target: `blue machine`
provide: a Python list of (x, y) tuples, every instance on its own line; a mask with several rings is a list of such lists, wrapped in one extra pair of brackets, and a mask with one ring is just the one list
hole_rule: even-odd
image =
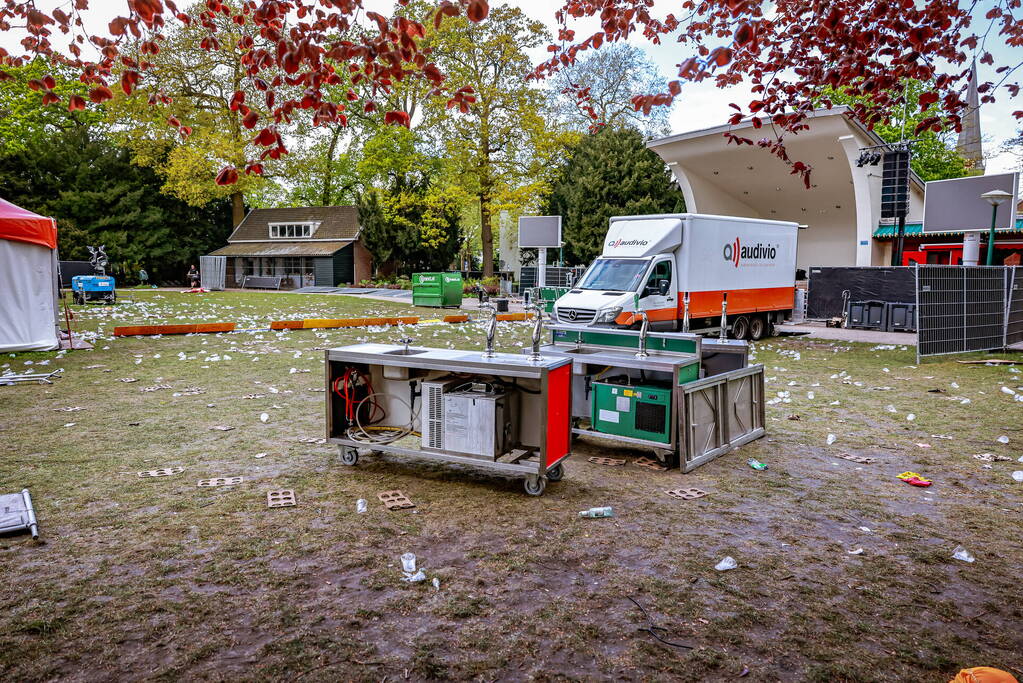
[(102, 275), (81, 275), (72, 277), (72, 290), (74, 303), (83, 304), (89, 301), (100, 301), (108, 303), (114, 303), (116, 299), (115, 280), (112, 276)]
[(95, 271), (95, 275), (80, 275), (72, 277), (72, 291), (74, 304), (84, 304), (90, 301), (100, 301), (108, 303), (114, 303), (116, 299), (115, 282), (114, 278), (105, 274), (105, 269), (109, 265), (105, 250), (105, 244), (98, 247), (86, 246), (91, 255), (90, 261)]

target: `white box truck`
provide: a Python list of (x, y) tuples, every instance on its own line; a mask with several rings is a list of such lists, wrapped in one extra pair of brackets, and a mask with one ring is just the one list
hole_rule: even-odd
[(687, 295), (691, 332), (719, 327), (723, 300), (727, 295), (727, 322), (733, 338), (756, 340), (771, 335), (773, 325), (789, 315), (794, 305), (797, 236), (798, 224), (790, 222), (695, 214), (612, 217), (602, 252), (572, 289), (556, 301), (551, 316), (556, 323), (593, 327), (637, 327), (644, 311), (652, 329), (681, 330)]

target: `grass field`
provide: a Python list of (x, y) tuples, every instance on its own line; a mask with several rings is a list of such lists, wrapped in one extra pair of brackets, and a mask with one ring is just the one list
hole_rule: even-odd
[[(1014, 368), (931, 361), (915, 368), (913, 350), (784, 338), (757, 344), (755, 355), (768, 376), (767, 436), (686, 475), (637, 468), (630, 460), (648, 453), (594, 440), (577, 440), (564, 480), (536, 499), (522, 494), (520, 482), (469, 471), (365, 456), (354, 469), (339, 465), (335, 448), (299, 441), (323, 435), (322, 349), (364, 339), (389, 341), (410, 333), (422, 345), (482, 348), (482, 333), (473, 325), (269, 332), (270, 319), (416, 314), (434, 318), (438, 312), (342, 296), (236, 293), (198, 295), (142, 291), (114, 307), (76, 307), (77, 326), (94, 334), (95, 351), (0, 356), (0, 370), (65, 369), (53, 385), (0, 386), (0, 493), (30, 488), (38, 510), (43, 541), (15, 535), (0, 542), (0, 680), (126, 680), (637, 679), (796, 681), (948, 681), (961, 667), (991, 665), (1023, 677), (1023, 487), (1010, 474), (1023, 468), (1023, 404), (1001, 388), (1023, 392), (1023, 375)], [(231, 320), (248, 330), (232, 334), (113, 339), (114, 325)], [(411, 551), (439, 586), (402, 583), (399, 555)], [(527, 323), (500, 323), (498, 350), (517, 350), (529, 337)], [(418, 505), (413, 511), (387, 512), (375, 494), (400, 488)], [(266, 509), (266, 490), (294, 488), (298, 507)], [(685, 503), (663, 493), (680, 485), (703, 488), (709, 496)], [(908, 469), (935, 480), (928, 489), (908, 486), (894, 476)], [(576, 512), (599, 504), (615, 507), (612, 519), (579, 519)], [(241, 475), (237, 487), (198, 488), (197, 479)], [(136, 471), (183, 466), (181, 475), (141, 480)], [(587, 462), (592, 455), (629, 457), (630, 465), (611, 468)], [(692, 649), (663, 644), (644, 629), (651, 623), (629, 598), (645, 607), (663, 639)], [(977, 557), (972, 564), (951, 558), (959, 544)], [(712, 567), (729, 554), (739, 568), (719, 573)], [(770, 464), (765, 472), (747, 467), (749, 456)], [(874, 458), (870, 465), (840, 459), (843, 454)], [(356, 514), (358, 498), (369, 500), (368, 513)], [(976, 459), (977, 453), (1009, 457), (1008, 461)]]

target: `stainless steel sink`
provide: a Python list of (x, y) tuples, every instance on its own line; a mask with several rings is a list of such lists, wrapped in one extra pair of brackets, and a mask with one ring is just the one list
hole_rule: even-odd
[(425, 353), (429, 351), (426, 349), (396, 349), (394, 350), (382, 352), (385, 354), (392, 355), (415, 355)]

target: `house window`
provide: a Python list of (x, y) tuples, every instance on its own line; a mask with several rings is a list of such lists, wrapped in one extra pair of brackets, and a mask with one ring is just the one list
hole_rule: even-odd
[(307, 238), (311, 237), (320, 224), (316, 222), (305, 222), (303, 223), (273, 223), (269, 224), (269, 236), (273, 239), (286, 239)]

